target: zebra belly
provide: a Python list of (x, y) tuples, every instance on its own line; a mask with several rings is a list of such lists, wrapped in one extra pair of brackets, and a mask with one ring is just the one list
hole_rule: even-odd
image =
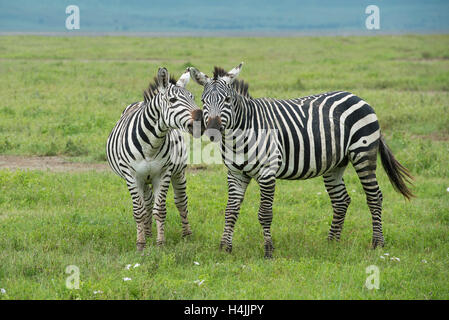
[[(332, 160), (332, 164), (326, 164), (318, 167), (316, 162), (311, 163), (307, 169), (304, 169), (304, 163), (299, 163), (299, 160), (296, 164), (287, 161), (285, 164), (286, 167), (299, 168), (303, 168), (303, 170), (291, 170), (287, 171), (287, 174), (282, 174), (281, 170), (278, 170), (277, 175), (276, 173), (276, 178), (290, 180), (304, 180), (324, 175), (340, 165), (347, 158), (336, 158), (336, 154), (333, 162)], [(281, 165), (279, 168), (281, 169)]]
[(345, 152), (341, 153), (340, 142), (340, 132), (336, 132), (313, 130), (309, 130), (302, 128), (295, 134), (290, 132), (288, 136), (284, 135), (279, 147), (281, 156), (279, 163), (279, 168), (275, 177), (282, 179), (295, 180), (303, 180), (323, 175), (338, 166), (347, 156)]
[(144, 159), (140, 161), (133, 164), (133, 167), (135, 171), (136, 178), (142, 181), (147, 183), (151, 183), (155, 179), (159, 179), (166, 170), (164, 167), (164, 165), (161, 161)]

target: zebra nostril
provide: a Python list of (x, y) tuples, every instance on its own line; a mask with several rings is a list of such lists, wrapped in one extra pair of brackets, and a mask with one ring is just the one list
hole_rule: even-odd
[(219, 130), (211, 128), (207, 129), (206, 129), (205, 133), (208, 138), (209, 136), (210, 141), (213, 142), (217, 142), (221, 140), (221, 132)]

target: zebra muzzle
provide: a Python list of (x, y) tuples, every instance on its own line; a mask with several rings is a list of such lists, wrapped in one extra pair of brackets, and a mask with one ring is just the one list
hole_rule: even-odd
[(209, 118), (206, 129), (205, 133), (208, 138), (209, 136), (210, 141), (213, 142), (217, 142), (221, 140), (221, 133), (223, 128), (222, 124), (221, 119), (218, 115), (217, 117)]
[(188, 123), (187, 128), (190, 134), (191, 134), (196, 138), (197, 138), (201, 137), (205, 130), (205, 127), (202, 114), (202, 110), (201, 109), (197, 109), (197, 110), (192, 111), (191, 116), (192, 114), (192, 120)]

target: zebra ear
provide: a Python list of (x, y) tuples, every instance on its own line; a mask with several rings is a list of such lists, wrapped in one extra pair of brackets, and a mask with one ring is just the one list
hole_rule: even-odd
[(185, 87), (188, 83), (190, 79), (190, 71), (188, 67), (185, 72), (184, 72), (176, 83), (176, 85), (180, 87), (185, 88)]
[(195, 68), (193, 67), (191, 67), (187, 69), (189, 69), (191, 77), (195, 80), (194, 81), (203, 86), (210, 82), (210, 78), (206, 75)]
[(167, 69), (163, 67), (160, 67), (158, 71), (157, 77), (158, 83), (158, 90), (161, 92), (166, 92), (164, 91), (168, 88), (169, 82), (169, 74)]
[(225, 75), (222, 78), (226, 83), (231, 84), (239, 74), (242, 68), (243, 64), (243, 62), (242, 61), (239, 65), (231, 70)]

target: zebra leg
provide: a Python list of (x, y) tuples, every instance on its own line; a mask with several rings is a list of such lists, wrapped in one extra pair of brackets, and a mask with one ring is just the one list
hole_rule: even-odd
[(153, 209), (154, 197), (153, 193), (149, 185), (145, 183), (144, 192), (144, 200), (146, 211), (146, 215), (144, 221), (144, 229), (145, 235), (147, 238), (151, 238), (152, 234), (152, 213)]
[(182, 235), (184, 237), (192, 234), (192, 232), (187, 218), (188, 216), (188, 200), (186, 192), (186, 183), (185, 172), (183, 171), (176, 174), (171, 179), (174, 191), (174, 201), (177, 208), (180, 214), (181, 218), (182, 226), (183, 230)]
[(381, 212), (382, 214), (382, 203), (383, 197), (376, 178), (377, 154), (377, 147), (370, 151), (358, 154), (351, 160), (360, 180), (366, 195), (367, 203), (372, 216), (373, 234), (372, 244), (373, 248), (380, 246), (384, 247), (384, 239), (382, 229)]
[(155, 217), (157, 230), (157, 236), (156, 245), (163, 245), (165, 242), (165, 237), (164, 233), (166, 214), (166, 197), (170, 182), (171, 177), (171, 173), (167, 173), (158, 180), (153, 182), (153, 186), (155, 194), (155, 200), (153, 210), (153, 216)]
[(257, 181), (260, 187), (260, 192), (261, 198), (259, 210), (258, 215), (258, 219), (263, 229), (264, 240), (265, 258), (272, 258), (272, 255), (274, 248), (270, 230), (273, 216), (272, 207), (274, 198), (275, 188), (275, 183), (276, 179), (274, 175), (269, 175), (267, 176), (260, 176)]
[(333, 217), (331, 227), (328, 236), (328, 240), (334, 240), (339, 241), (340, 239), (342, 229), (347, 209), (351, 201), (351, 199), (346, 189), (343, 178), (343, 174), (346, 166), (338, 167), (323, 176), (326, 189), (331, 201), (333, 209)]
[(145, 247), (146, 243), (145, 234), (145, 223), (147, 215), (144, 200), (144, 191), (143, 185), (134, 181), (127, 181), (127, 185), (132, 199), (133, 207), (133, 214), (137, 227), (137, 235), (136, 246), (138, 251), (142, 251)]
[(244, 198), (244, 195), (251, 178), (244, 175), (239, 175), (228, 171), (228, 199), (226, 208), (225, 213), (225, 225), (223, 234), (220, 243), (220, 249), (224, 248), (226, 252), (232, 252), (232, 239), (234, 230), (234, 226), (237, 220), (240, 209), (241, 204)]

